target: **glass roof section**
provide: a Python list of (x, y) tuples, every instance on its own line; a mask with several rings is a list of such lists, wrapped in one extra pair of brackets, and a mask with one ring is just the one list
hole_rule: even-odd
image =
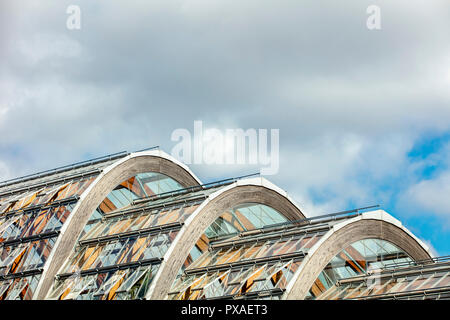
[[(210, 194), (235, 181), (235, 179), (229, 179), (201, 186), (197, 186), (181, 189), (179, 185), (164, 175), (148, 173), (139, 175), (120, 184), (105, 200), (114, 203), (113, 197), (118, 198), (117, 191), (121, 192), (121, 207), (108, 207), (106, 211), (101, 205), (97, 211), (102, 215), (92, 222), (79, 239), (78, 245), (60, 272), (48, 297), (52, 299), (138, 299), (145, 293), (165, 254), (186, 220)], [(269, 222), (273, 224), (287, 222), (286, 217), (266, 206), (252, 203), (229, 210), (222, 215), (222, 222), (218, 222), (207, 230), (211, 237), (221, 236), (254, 229)], [(140, 275), (151, 274), (145, 282), (147, 287), (133, 278), (138, 276), (137, 269)], [(155, 193), (156, 185), (164, 193)], [(119, 287), (124, 289), (119, 292), (114, 291)], [(128, 283), (128, 287), (123, 287), (121, 283)]]
[(104, 168), (126, 154), (118, 153), (108, 156), (94, 159), (32, 175), (6, 181), (0, 183), (0, 300), (23, 299), (31, 299), (40, 279), (44, 265), (52, 250), (63, 224), (67, 220), (81, 195)]
[(342, 299), (359, 300), (376, 299), (389, 300), (394, 299), (399, 300), (450, 299), (450, 256), (436, 259), (416, 262), (410, 261), (402, 263), (387, 264), (381, 269), (370, 273), (352, 277), (338, 281), (316, 298), (321, 299), (335, 300)]
[(139, 299), (144, 296), (165, 254), (185, 221), (212, 190), (200, 190), (188, 196), (181, 192), (183, 188), (179, 183), (167, 176), (159, 173), (148, 172), (139, 174), (119, 184), (105, 199), (93, 214), (80, 237), (78, 244), (58, 275), (52, 289), (47, 298), (54, 299), (107, 299)]
[(284, 216), (268, 206), (258, 204), (248, 203), (227, 211), (209, 227), (198, 241), (190, 253), (172, 286), (167, 298), (185, 300), (204, 299), (280, 299), (293, 275), (312, 246), (320, 240), (322, 236), (343, 219), (348, 219), (359, 215), (364, 208), (340, 213), (293, 221), (288, 221)]
[(321, 273), (314, 283), (306, 299), (314, 299), (318, 297), (340, 280), (360, 275), (365, 275), (379, 269), (383, 268), (387, 265), (395, 265), (413, 261), (406, 253), (391, 243), (384, 240), (376, 239), (365, 239), (356, 242), (344, 249), (337, 255), (333, 258)]

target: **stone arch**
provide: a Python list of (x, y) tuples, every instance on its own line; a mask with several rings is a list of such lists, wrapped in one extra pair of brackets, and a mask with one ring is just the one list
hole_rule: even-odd
[(255, 203), (263, 204), (271, 207), (282, 214), (288, 219), (293, 221), (305, 218), (299, 207), (295, 204), (285, 192), (274, 185), (264, 178), (253, 178), (240, 180), (211, 194), (196, 210), (186, 221), (184, 226), (167, 252), (157, 274), (153, 280), (147, 294), (146, 299), (165, 299), (181, 267), (190, 251), (201, 236), (208, 227), (227, 210), (234, 206), (250, 202)]
[(115, 187), (123, 181), (143, 172), (156, 172), (164, 174), (172, 178), (185, 187), (200, 185), (201, 181), (184, 165), (169, 155), (159, 150), (153, 150), (141, 152), (133, 153), (119, 160), (103, 170), (91, 185), (84, 191), (71, 214), (61, 229), (60, 234), (46, 263), (39, 283), (35, 293), (33, 299), (44, 299), (51, 287), (57, 273), (71, 253), (79, 236), (90, 217), (92, 213)]
[(376, 211), (368, 212), (344, 222), (337, 224), (329, 231), (312, 247), (289, 283), (283, 296), (283, 299), (290, 300), (300, 300), (304, 299), (314, 282), (322, 271), (332, 259), (343, 249), (357, 241), (371, 238), (375, 238), (388, 241), (400, 248), (414, 260), (424, 260), (432, 257), (427, 246), (418, 239), (397, 220), (381, 209)]

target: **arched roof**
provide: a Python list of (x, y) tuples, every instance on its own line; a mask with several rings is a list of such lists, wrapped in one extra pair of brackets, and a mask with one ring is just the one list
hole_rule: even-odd
[(164, 256), (164, 259), (157, 274), (153, 280), (146, 297), (148, 299), (164, 299), (167, 295), (176, 276), (183, 264), (188, 254), (198, 240), (209, 226), (227, 210), (236, 205), (252, 202), (266, 205), (285, 215), (288, 219), (294, 221), (305, 217), (298, 206), (295, 203), (285, 192), (264, 178), (241, 179), (211, 194), (196, 210), (185, 222), (184, 226), (169, 249)]
[[(152, 215), (159, 222), (144, 230), (152, 238), (154, 229), (162, 228), (174, 235), (166, 249), (159, 253), (157, 271), (145, 296), (148, 299), (164, 299), (191, 251), (208, 228), (228, 210), (254, 203), (269, 206), (289, 220), (288, 226), (273, 225), (268, 228), (264, 221), (262, 229), (239, 231), (237, 236), (229, 235), (214, 237), (209, 248), (213, 251), (230, 245), (239, 249), (251, 242), (280, 237), (279, 244), (287, 244), (291, 236), (297, 241), (295, 246), (287, 245), (289, 251), (284, 252), (285, 258), (293, 259), (295, 265), (289, 278), (277, 295), (285, 299), (303, 299), (320, 273), (339, 252), (354, 242), (367, 239), (379, 239), (391, 242), (415, 260), (426, 260), (432, 257), (427, 247), (398, 221), (382, 210), (361, 213), (359, 209), (347, 212), (357, 212), (357, 214), (343, 217), (338, 214), (307, 218), (287, 193), (263, 178), (230, 179), (217, 182), (210, 185), (202, 185), (199, 179), (184, 165), (162, 151), (150, 150), (130, 154), (122, 153), (85, 164), (61, 168), (4, 183), (0, 188), (4, 197), (26, 196), (30, 198), (20, 209), (5, 211), (9, 215), (23, 214), (24, 210), (38, 210), (45, 214), (46, 205), (53, 201), (55, 205), (70, 204), (72, 208), (64, 213), (67, 217), (60, 228), (51, 234), (54, 243), (47, 251), (48, 256), (42, 262), (43, 268), (34, 270), (41, 277), (32, 297), (38, 300), (46, 297), (56, 276), (71, 255), (75, 247), (85, 245), (77, 242), (81, 233), (95, 210), (116, 186), (140, 173), (151, 172), (160, 173), (178, 182), (177, 187), (191, 187), (155, 197), (141, 198), (125, 210), (113, 211), (106, 219), (112, 219), (130, 208), (143, 214), (151, 215), (152, 207), (163, 206), (166, 213)], [(72, 179), (89, 181), (83, 186), (81, 182), (76, 196), (58, 199), (59, 194)], [(50, 190), (39, 195), (45, 201), (37, 207), (27, 207), (44, 186)], [(273, 255), (261, 262), (249, 257), (244, 264), (273, 262), (281, 257)], [(209, 265), (204, 268), (197, 268), (191, 264), (190, 274), (201, 274), (212, 270)], [(167, 223), (166, 219), (173, 208), (179, 214), (175, 223)], [(97, 235), (85, 241), (95, 242), (101, 238), (105, 241), (110, 238)], [(35, 238), (29, 236), (25, 239), (20, 238), (2, 243), (30, 241)], [(228, 268), (228, 263), (224, 263), (219, 268)], [(13, 277), (22, 277), (18, 271)], [(131, 233), (119, 236), (132, 237)], [(118, 233), (111, 236), (117, 237)]]
[(33, 297), (35, 299), (43, 299), (46, 295), (51, 286), (56, 274), (70, 254), (74, 247), (79, 236), (87, 222), (93, 212), (113, 189), (123, 181), (132, 177), (139, 173), (148, 172), (156, 172), (164, 174), (179, 182), (184, 187), (192, 186), (201, 184), (201, 182), (189, 168), (171, 156), (160, 150), (151, 150), (140, 152), (132, 153), (124, 157), (107, 167), (99, 174), (95, 180), (82, 194), (71, 214), (61, 229), (60, 234), (46, 263), (39, 284)]
[(430, 259), (432, 255), (427, 246), (416, 237), (397, 220), (383, 210), (366, 212), (359, 216), (342, 222), (335, 225), (312, 247), (289, 283), (283, 296), (284, 299), (293, 300), (304, 299), (309, 290), (319, 275), (329, 262), (333, 258), (343, 249), (354, 242), (365, 239), (374, 238), (385, 240), (390, 242), (397, 246), (408, 254), (413, 260), (421, 260)]

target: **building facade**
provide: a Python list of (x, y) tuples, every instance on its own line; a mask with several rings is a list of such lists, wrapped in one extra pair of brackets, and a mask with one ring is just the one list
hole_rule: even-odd
[(281, 189), (262, 177), (241, 177), (204, 184), (184, 165), (160, 150), (152, 149), (133, 153), (123, 152), (7, 181), (0, 183), (0, 300), (17, 299), (182, 299), (447, 299), (450, 294), (450, 259), (432, 257), (428, 247), (388, 213), (377, 208), (363, 208), (321, 216), (310, 217)]

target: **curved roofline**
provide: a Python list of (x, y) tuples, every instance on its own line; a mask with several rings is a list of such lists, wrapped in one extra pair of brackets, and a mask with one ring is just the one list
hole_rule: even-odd
[[(374, 210), (334, 225), (318, 242), (313, 245), (288, 284), (282, 299), (291, 300), (297, 300), (304, 299), (309, 290), (319, 275), (329, 262), (335, 256), (348, 245), (357, 241), (370, 238), (377, 238), (388, 241), (399, 247), (403, 250), (415, 260), (422, 260), (430, 258), (433, 256), (429, 248), (400, 222), (384, 210)], [(339, 239), (345, 237), (352, 239), (343, 245), (337, 245)], [(378, 221), (376, 225), (371, 225), (370, 221)], [(400, 245), (399, 239), (405, 242)], [(364, 232), (360, 233), (362, 229)]]
[(209, 195), (207, 199), (193, 212), (185, 222), (183, 227), (165, 254), (157, 273), (154, 278), (146, 295), (146, 299), (165, 299), (175, 279), (187, 256), (198, 240), (204, 232), (223, 212), (231, 207), (230, 202), (233, 206), (245, 203), (254, 202), (268, 205), (282, 214), (287, 218), (291, 220), (297, 220), (305, 217), (299, 207), (289, 196), (286, 192), (272, 183), (264, 177), (258, 177), (239, 180)]
[(156, 172), (164, 174), (172, 178), (185, 187), (202, 184), (199, 178), (185, 165), (166, 153), (160, 150), (150, 150), (132, 153), (127, 156), (120, 159), (104, 169), (81, 195), (79, 200), (61, 229), (56, 242), (45, 264), (41, 278), (32, 299), (44, 299), (51, 287), (55, 277), (76, 245), (76, 242), (79, 236), (93, 212), (113, 189), (123, 181), (139, 173), (148, 172)]
[(151, 149), (153, 150), (142, 151), (130, 153), (130, 154), (120, 159), (104, 169), (100, 175), (105, 174), (112, 170), (119, 165), (124, 162), (137, 157), (148, 156), (158, 157), (162, 159), (165, 159), (172, 162), (186, 171), (190, 176), (196, 180), (199, 185), (202, 184), (201, 180), (191, 170), (187, 165), (178, 160), (174, 157), (163, 151), (158, 149)]

